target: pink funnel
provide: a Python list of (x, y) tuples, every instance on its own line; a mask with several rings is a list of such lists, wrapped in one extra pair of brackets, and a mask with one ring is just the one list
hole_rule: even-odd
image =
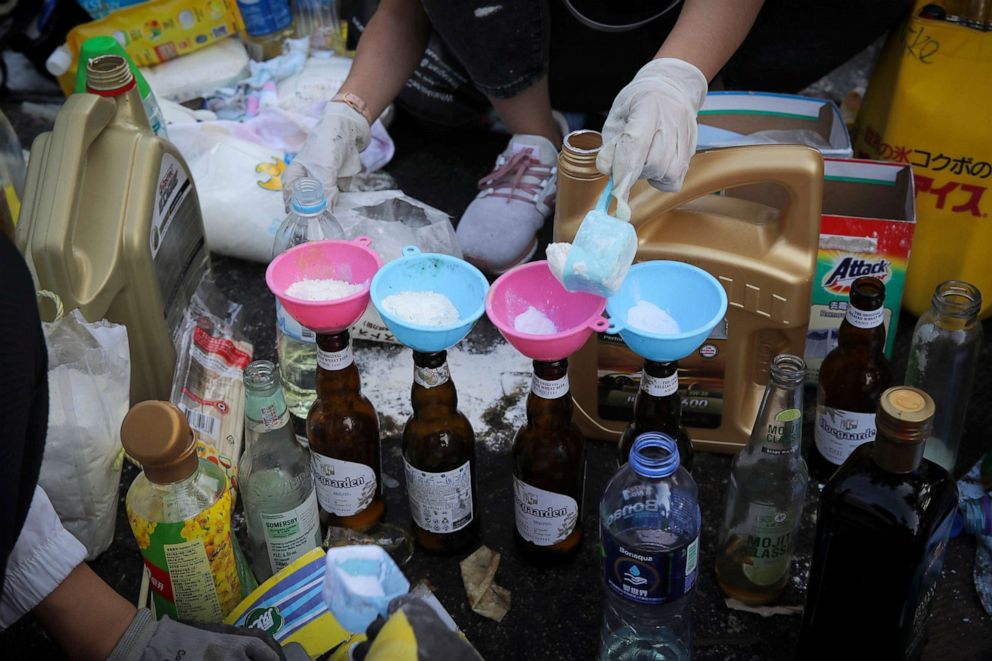
[[(361, 317), (368, 305), (370, 281), (382, 264), (378, 255), (370, 249), (371, 239), (362, 235), (351, 241), (322, 240), (305, 243), (294, 247), (277, 256), (269, 265), (266, 272), (266, 284), (291, 316), (303, 326), (320, 333), (336, 333), (347, 329)], [(327, 301), (314, 301), (296, 298), (286, 294), (286, 290), (294, 283), (306, 279), (334, 279), (362, 285), (362, 291), (346, 297)]]
[[(516, 267), (499, 277), (490, 287), (486, 300), (486, 311), (489, 318), (511, 345), (523, 354), (535, 360), (554, 361), (566, 358), (583, 346), (591, 332), (604, 332), (610, 323), (602, 314), (607, 300), (590, 293), (567, 291), (550, 271), (546, 261), (538, 261)], [(549, 334), (536, 334), (515, 330), (515, 319), (532, 307), (541, 312), (554, 324), (557, 332)]]

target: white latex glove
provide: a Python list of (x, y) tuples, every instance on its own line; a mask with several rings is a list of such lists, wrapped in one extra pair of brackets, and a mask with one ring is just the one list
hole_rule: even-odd
[(603, 128), (603, 146), (597, 158), (597, 167), (602, 174), (612, 175), (614, 182), (613, 194), (617, 201), (617, 217), (629, 221), (630, 210), (627, 202), (630, 190), (637, 179), (646, 178), (652, 186), (664, 191), (676, 191), (680, 189), (696, 146), (697, 132), (697, 114), (707, 94), (707, 80), (700, 70), (690, 63), (675, 58), (660, 58), (645, 64), (616, 97)]
[(359, 153), (368, 146), (371, 139), (370, 126), (364, 117), (350, 106), (342, 102), (329, 102), (319, 122), (301, 150), (282, 175), (282, 187), (284, 202), (288, 210), (294, 182), (301, 177), (312, 177), (321, 181), (329, 200), (338, 191), (338, 179), (354, 176), (363, 170)]

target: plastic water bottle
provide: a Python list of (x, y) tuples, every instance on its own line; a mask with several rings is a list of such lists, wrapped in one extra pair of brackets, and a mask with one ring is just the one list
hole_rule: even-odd
[[(280, 378), (290, 412), (300, 418), (305, 418), (316, 396), (316, 336), (313, 331), (302, 326), (286, 312), (280, 303), (276, 300), (276, 313), (277, 321), (276, 336)], [(340, 224), (327, 208), (327, 201), (322, 185), (317, 179), (301, 178), (295, 182), (291, 198), (291, 211), (277, 230), (273, 247), (273, 258), (290, 248), (309, 241), (322, 240), (342, 240), (345, 235)]]
[(602, 661), (682, 660), (692, 658), (691, 602), (698, 574), (698, 544), (701, 524), (696, 485), (689, 473), (681, 467), (676, 441), (666, 434), (648, 431), (634, 441), (627, 464), (620, 469), (607, 485), (600, 507), (603, 578), (606, 597), (599, 655)]

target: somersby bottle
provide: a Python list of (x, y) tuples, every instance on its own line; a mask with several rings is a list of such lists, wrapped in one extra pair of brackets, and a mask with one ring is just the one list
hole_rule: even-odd
[(246, 447), (240, 462), (238, 475), (252, 553), (252, 567), (259, 581), (266, 579), (321, 543), (318, 506), (308, 450), (298, 442), (290, 424), (290, 417), (274, 365), (268, 361), (255, 361), (244, 370), (244, 382), (246, 394), (245, 415)]
[(815, 429), (815, 440), (808, 457), (810, 468), (818, 480), (825, 481), (859, 445), (875, 439), (875, 413), (880, 395), (891, 383), (891, 367), (884, 353), (885, 333), (884, 322), (885, 286), (878, 278), (862, 276), (853, 283), (846, 315), (840, 326), (838, 344), (823, 361), (819, 375)]
[(133, 406), (122, 423), (121, 441), (128, 454), (142, 465), (143, 470), (129, 487), (126, 498), (128, 519), (149, 575), (151, 595), (156, 615), (199, 622), (220, 622), (256, 585), (241, 556), (231, 529), (232, 496), (224, 471), (214, 463), (198, 459), (192, 433), (185, 416), (170, 402), (146, 401)]
[(375, 408), (362, 393), (359, 373), (355, 365), (348, 330), (334, 334), (317, 334), (317, 372), (316, 383), (317, 397), (307, 417), (307, 432), (311, 454), (311, 461), (322, 525), (340, 526), (364, 532), (383, 519), (385, 510), (381, 484), (379, 421)]
[(402, 445), (407, 489), (413, 524), (414, 535), (419, 545), (426, 550), (438, 553), (451, 553), (465, 549), (477, 540), (479, 523), (475, 487), (475, 434), (468, 420), (457, 408), (457, 394), (446, 360), (446, 352), (422, 353), (414, 351), (414, 382), (411, 395), (413, 411), (404, 428)]
[(749, 444), (735, 456), (732, 464), (723, 525), (721, 529), (716, 564), (718, 584), (726, 595), (747, 604), (758, 605), (773, 601), (782, 591), (788, 582), (795, 539), (801, 519), (808, 482), (808, 471), (801, 454), (803, 395), (805, 364), (798, 356), (783, 354), (773, 358), (769, 380)]
[(638, 393), (635, 400), (633, 419), (624, 431), (618, 445), (619, 461), (621, 465), (627, 462), (629, 453), (635, 439), (641, 434), (652, 431), (664, 433), (675, 439), (678, 445), (681, 466), (691, 473), (693, 461), (693, 450), (689, 436), (681, 420), (681, 398), (678, 392), (678, 361), (660, 362), (645, 360)]
[(921, 655), (930, 608), (940, 575), (958, 498), (955, 482), (941, 466), (923, 458), (925, 441), (930, 434), (935, 410), (933, 400), (922, 390), (905, 386), (888, 389), (881, 396), (877, 416), (877, 439), (858, 448), (828, 481), (822, 493), (812, 562), (797, 658), (814, 660), (856, 657), (881, 661), (915, 659)]
[(583, 533), (580, 518), (582, 510), (585, 470), (585, 439), (572, 420), (573, 405), (569, 388), (566, 359), (552, 362), (534, 361), (534, 372), (531, 391), (527, 400), (527, 423), (516, 433), (512, 448), (515, 518), (514, 536), (517, 547), (525, 558), (538, 564), (552, 564), (573, 557), (579, 546)]

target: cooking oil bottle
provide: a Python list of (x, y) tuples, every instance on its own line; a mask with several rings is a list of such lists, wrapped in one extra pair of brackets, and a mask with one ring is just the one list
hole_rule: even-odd
[[(695, 155), (680, 193), (660, 193), (642, 180), (631, 189), (630, 204), (639, 244), (636, 261), (667, 259), (690, 263), (709, 272), (725, 287), (729, 302), (726, 318), (695, 353), (679, 361), (680, 389), (683, 402), (683, 422), (696, 448), (732, 453), (747, 442), (767, 383), (772, 358), (783, 353), (802, 355), (808, 322), (812, 279), (815, 271), (822, 195), (823, 165), (820, 153), (804, 146), (765, 145), (712, 150)], [(632, 417), (642, 359), (629, 350), (618, 337), (599, 333), (576, 354), (570, 365), (576, 421), (588, 437), (616, 440)], [(602, 141), (600, 133), (580, 130), (567, 136), (559, 157), (558, 191), (553, 241), (571, 241), (587, 211), (593, 207), (607, 180), (594, 166)]]
[(171, 338), (192, 295), (208, 265), (201, 212), (190, 171), (176, 147), (153, 134), (129, 65), (120, 55), (105, 55), (89, 59), (86, 79), (89, 93), (71, 95), (58, 113), (53, 131), (39, 136), (33, 144), (16, 240), (40, 287), (58, 293), (67, 309), (78, 308), (90, 322), (104, 318), (127, 325), (131, 358), (131, 401), (169, 398), (176, 356)]

